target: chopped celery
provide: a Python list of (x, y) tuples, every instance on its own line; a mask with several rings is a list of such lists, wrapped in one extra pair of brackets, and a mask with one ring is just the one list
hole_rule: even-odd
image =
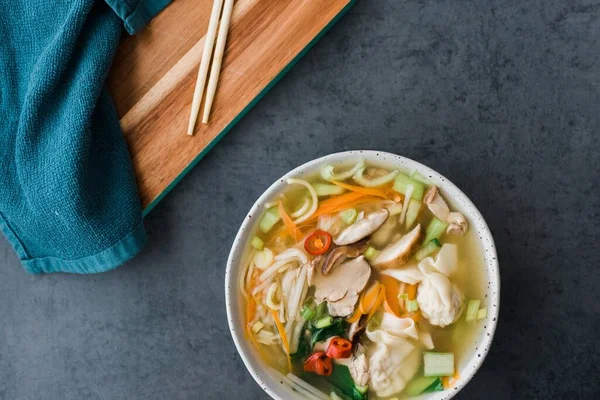
[(261, 220), (259, 224), (260, 230), (264, 233), (268, 233), (270, 230), (280, 219), (278, 208), (277, 206), (273, 206), (266, 211)]
[(468, 322), (476, 320), (480, 304), (480, 300), (469, 300), (467, 307), (466, 314), (466, 321)]
[(372, 261), (377, 257), (380, 252), (380, 251), (374, 248), (369, 246), (365, 252), (364, 255), (365, 259), (369, 260), (367, 261)]
[(312, 304), (305, 304), (302, 308), (300, 313), (303, 318), (308, 321), (310, 321), (315, 317), (316, 313), (316, 307)]
[(438, 239), (445, 231), (448, 225), (447, 223), (438, 219), (434, 217), (428, 226), (426, 230), (426, 237), (424, 241), (425, 243), (429, 243), (432, 239)]
[(345, 192), (345, 189), (339, 186), (333, 185), (334, 184), (317, 183), (313, 183), (313, 187), (315, 190), (316, 194), (320, 197), (324, 196), (337, 195), (341, 194)]
[(438, 239), (434, 239), (429, 242), (428, 242), (420, 248), (417, 252), (415, 256), (417, 260), (417, 261), (421, 261), (436, 251), (440, 248), (441, 248), (441, 245)]
[(346, 225), (350, 225), (354, 223), (356, 220), (358, 215), (358, 211), (353, 208), (349, 208), (351, 209), (347, 209), (340, 212), (340, 216), (342, 220)]
[(406, 194), (408, 187), (412, 185), (413, 189), (411, 196), (412, 199), (419, 201), (421, 201), (423, 198), (425, 187), (422, 183), (412, 179), (407, 176), (403, 174), (399, 174), (396, 178), (394, 183), (393, 190), (400, 193)]
[(406, 308), (407, 312), (414, 312), (418, 311), (419, 308), (417, 300), (408, 300), (406, 303)]
[(479, 310), (477, 314), (477, 320), (479, 320), (483, 319), (487, 317), (487, 308), (483, 308)]
[(437, 377), (415, 377), (407, 384), (404, 390), (404, 394), (410, 397), (417, 396), (423, 393), (426, 389), (434, 384), (439, 378)]
[(264, 241), (257, 236), (254, 236), (251, 241), (251, 246), (258, 250), (262, 250), (264, 245)]
[(410, 178), (416, 181), (423, 183), (423, 184), (428, 185), (429, 183), (425, 177), (426, 176), (424, 176), (416, 170), (410, 174)]
[(406, 213), (406, 228), (408, 229), (412, 227), (418, 216), (421, 209), (421, 202), (413, 199), (411, 199), (408, 206)]
[(331, 316), (327, 316), (317, 320), (314, 324), (315, 328), (320, 329), (330, 326), (333, 322), (333, 318)]
[(454, 376), (454, 353), (448, 353), (425, 352), (424, 355), (424, 376), (428, 377), (437, 376)]

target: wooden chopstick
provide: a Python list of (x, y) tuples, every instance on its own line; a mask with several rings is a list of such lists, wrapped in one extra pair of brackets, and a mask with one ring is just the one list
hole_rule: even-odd
[(206, 96), (204, 112), (202, 121), (204, 124), (208, 123), (210, 112), (216, 91), (219, 78), (224, 51), (234, 4), (234, 0), (225, 0), (225, 3), (215, 50)]
[(214, 0), (213, 7), (210, 18), (200, 65), (199, 68), (194, 94), (187, 134), (191, 136), (194, 132), (194, 128), (197, 120), (208, 73), (212, 53), (217, 33), (219, 18), (221, 14), (223, 4), (223, 0)]

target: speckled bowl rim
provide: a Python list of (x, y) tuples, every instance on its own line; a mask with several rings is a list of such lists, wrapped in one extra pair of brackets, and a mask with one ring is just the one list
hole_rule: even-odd
[(228, 322), (230, 331), (237, 349), (248, 371), (263, 390), (274, 399), (287, 400), (301, 397), (268, 372), (267, 366), (259, 357), (249, 341), (245, 340), (240, 311), (240, 296), (237, 286), (239, 267), (238, 261), (244, 254), (244, 245), (248, 243), (250, 235), (254, 234), (256, 218), (263, 210), (263, 204), (270, 201), (286, 187), (286, 179), (312, 173), (324, 164), (338, 164), (362, 157), (368, 162), (393, 164), (404, 170), (417, 170), (442, 189), (468, 218), (472, 229), (476, 229), (483, 246), (488, 280), (487, 295), (487, 303), (488, 313), (483, 330), (476, 340), (476, 347), (471, 358), (459, 372), (460, 378), (453, 390), (433, 393), (419, 397), (420, 399), (435, 400), (443, 400), (452, 398), (470, 381), (482, 364), (492, 343), (497, 324), (500, 302), (500, 280), (498, 260), (495, 244), (490, 230), (479, 210), (461, 190), (449, 180), (429, 167), (408, 158), (390, 153), (370, 150), (355, 150), (331, 154), (308, 162), (292, 170), (276, 181), (264, 192), (254, 204), (245, 218), (235, 238), (227, 261), (225, 279), (225, 291)]

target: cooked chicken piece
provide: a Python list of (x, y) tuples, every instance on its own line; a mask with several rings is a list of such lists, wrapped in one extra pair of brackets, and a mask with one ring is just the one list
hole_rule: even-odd
[(446, 222), (450, 210), (447, 204), (439, 192), (438, 186), (433, 185), (428, 191), (425, 196), (424, 201), (427, 205), (431, 212), (439, 219)]
[(458, 212), (451, 212), (446, 202), (441, 195), (437, 186), (432, 186), (425, 196), (424, 201), (427, 205), (430, 211), (439, 219), (448, 223), (449, 224), (445, 232), (451, 235), (455, 235), (459, 236), (465, 234), (468, 228), (468, 224), (466, 219), (462, 213)]
[(372, 264), (380, 269), (396, 268), (406, 263), (414, 251), (416, 251), (420, 243), (421, 229), (421, 225), (419, 224), (410, 232), (400, 238), (381, 251)]
[(346, 316), (351, 314), (358, 299), (358, 295), (363, 290), (367, 283), (371, 274), (371, 268), (364, 258), (364, 255), (346, 262), (337, 267), (329, 275), (323, 275), (322, 271), (314, 269), (312, 279), (312, 283), (315, 287), (315, 300), (319, 303), (323, 301), (327, 301), (330, 315), (335, 316)]
[(335, 359), (334, 362), (340, 365), (345, 365), (349, 370), (351, 376), (354, 382), (358, 386), (363, 386), (363, 387), (367, 385), (370, 377), (369, 370), (368, 361), (365, 355), (363, 346), (359, 344), (356, 348), (351, 357), (343, 359)]
[(375, 232), (385, 221), (388, 217), (389, 213), (387, 209), (381, 209), (381, 210), (370, 213), (365, 217), (356, 222), (345, 229), (334, 239), (334, 243), (339, 246), (355, 243)]
[(456, 212), (449, 212), (447, 222), (449, 222), (446, 232), (450, 235), (462, 236), (467, 232), (468, 228), (468, 223), (466, 219), (462, 213)]
[(356, 291), (349, 291), (341, 300), (328, 302), (328, 311), (329, 315), (334, 316), (347, 316), (353, 313), (356, 302), (358, 301), (359, 295)]

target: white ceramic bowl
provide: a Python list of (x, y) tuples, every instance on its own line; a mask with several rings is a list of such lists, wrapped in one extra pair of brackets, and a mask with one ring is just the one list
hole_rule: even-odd
[(460, 378), (454, 389), (421, 396), (420, 399), (439, 400), (452, 398), (472, 378), (483, 362), (491, 344), (496, 326), (499, 309), (500, 281), (496, 249), (491, 233), (482, 215), (465, 194), (446, 178), (435, 171), (419, 163), (404, 157), (384, 152), (372, 151), (349, 151), (333, 154), (311, 161), (294, 169), (271, 185), (255, 203), (244, 220), (233, 243), (226, 267), (225, 287), (228, 321), (231, 333), (239, 353), (247, 369), (259, 385), (274, 399), (284, 400), (301, 398), (298, 394), (290, 389), (274, 376), (271, 370), (259, 356), (249, 341), (244, 338), (242, 297), (237, 289), (240, 267), (239, 261), (243, 256), (250, 239), (256, 230), (256, 223), (264, 208), (264, 204), (274, 199), (287, 186), (285, 182), (287, 178), (300, 177), (318, 170), (322, 165), (347, 163), (362, 158), (371, 163), (393, 166), (406, 171), (417, 170), (440, 188), (451, 199), (452, 205), (464, 214), (470, 222), (470, 229), (474, 229), (480, 238), (484, 251), (487, 279), (487, 303), (488, 313), (486, 321), (474, 344), (471, 359), (466, 359), (458, 366)]

